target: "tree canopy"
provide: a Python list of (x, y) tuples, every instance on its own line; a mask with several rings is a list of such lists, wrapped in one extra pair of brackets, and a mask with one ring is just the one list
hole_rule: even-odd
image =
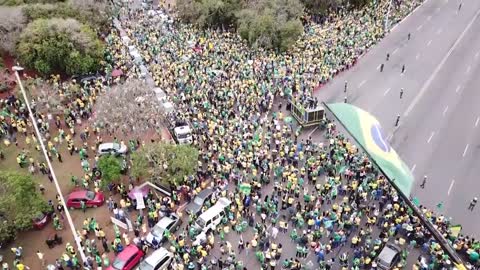
[(185, 21), (203, 27), (220, 27), (233, 29), (237, 29), (239, 33), (250, 45), (255, 46), (285, 50), (296, 41), (303, 32), (303, 26), (299, 18), (303, 15), (303, 4), (298, 0), (261, 0), (253, 2), (246, 1), (224, 0), (180, 0), (177, 4), (180, 17)]
[(54, 18), (52, 19), (38, 19), (28, 25), (24, 30), (21, 35), (17, 45), (17, 52), (20, 59), (27, 67), (32, 68), (45, 75), (60, 71), (69, 75), (78, 74), (83, 74), (95, 71), (99, 68), (103, 55), (104, 48), (101, 42), (97, 39), (96, 35), (90, 27), (83, 25), (76, 20), (72, 19), (66, 19)]
[(141, 135), (148, 131), (154, 130), (158, 130), (162, 127), (161, 120), (163, 113), (162, 108), (153, 91), (142, 80), (130, 80), (123, 84), (117, 85), (99, 97), (95, 105), (95, 125), (100, 126), (105, 129), (111, 131), (120, 130), (123, 132), (137, 135)]
[(201, 27), (230, 27), (236, 25), (236, 12), (243, 7), (243, 1), (233, 0), (203, 0), (199, 1), (193, 0), (177, 0), (177, 6), (180, 16), (186, 21), (197, 25)]
[(28, 23), (38, 19), (65, 18), (73, 18), (84, 24), (88, 25), (94, 29), (104, 28), (108, 27), (108, 15), (110, 11), (106, 0), (74, 0), (72, 1), (53, 4), (38, 4), (26, 5), (21, 9)]
[(102, 180), (101, 182), (102, 188), (106, 188), (108, 185), (114, 181), (118, 180), (121, 176), (121, 171), (122, 169), (120, 161), (116, 156), (112, 155), (105, 155), (101, 157), (100, 158), (97, 165), (97, 166), (100, 171), (102, 175)]
[(164, 182), (174, 185), (180, 185), (184, 183), (186, 177), (193, 175), (196, 173), (198, 165), (198, 150), (194, 147), (190, 145), (179, 145), (167, 143), (155, 143), (140, 149), (132, 155), (132, 165), (131, 174), (135, 177), (143, 177), (155, 179), (160, 179)]
[(177, 0), (177, 8), (179, 16), (184, 22), (191, 23), (200, 27), (216, 28), (221, 27), (237, 31), (251, 46), (256, 47), (272, 48), (281, 51), (285, 51), (298, 40), (303, 33), (303, 26), (301, 18), (306, 14), (326, 16), (331, 12), (336, 12), (340, 8), (359, 8), (367, 4), (371, 0), (261, 0), (255, 1), (237, 0)]
[(297, 0), (260, 0), (253, 5), (243, 10), (238, 13), (239, 22), (239, 26), (238, 30), (240, 35), (251, 45), (261, 47), (277, 49), (284, 52), (289, 47), (298, 39), (303, 32), (303, 26), (299, 18), (303, 15), (303, 5)]
[(0, 171), (0, 243), (5, 241), (7, 239), (11, 239), (12, 235), (8, 235), (9, 231), (11, 233), (13, 229), (20, 231), (27, 230), (32, 228), (32, 219), (36, 217), (40, 213), (48, 210), (48, 206), (46, 202), (38, 192), (36, 184), (30, 175), (11, 171)]

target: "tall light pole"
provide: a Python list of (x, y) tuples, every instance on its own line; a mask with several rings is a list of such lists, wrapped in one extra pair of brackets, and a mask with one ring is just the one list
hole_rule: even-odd
[(56, 190), (59, 196), (65, 212), (69, 226), (76, 242), (78, 251), (80, 255), (83, 262), (86, 262), (86, 258), (81, 242), (74, 225), (68, 208), (65, 202), (64, 197), (62, 193), (52, 165), (48, 157), (46, 149), (43, 140), (42, 136), (38, 128), (37, 123), (38, 123), (32, 111), (24, 88), (18, 71), (23, 71), (23, 68), (19, 66), (14, 66), (13, 69), (15, 71), (15, 75), (19, 85), (26, 105), (29, 113), (30, 119), (35, 130), (36, 136), (40, 144), (42, 152), (50, 170), (53, 180), (54, 185), (55, 183)]

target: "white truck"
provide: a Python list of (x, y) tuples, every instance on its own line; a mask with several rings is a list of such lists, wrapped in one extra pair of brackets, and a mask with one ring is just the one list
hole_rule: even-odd
[(192, 131), (187, 121), (183, 121), (178, 119), (176, 111), (173, 103), (169, 101), (166, 94), (162, 89), (158, 88), (154, 88), (153, 91), (155, 92), (157, 99), (161, 104), (164, 113), (165, 113), (167, 120), (168, 128), (174, 139), (177, 144), (192, 144), (193, 142)]
[(179, 144), (192, 144), (193, 142), (192, 131), (188, 123), (184, 121), (173, 121), (171, 124), (171, 132), (174, 137), (174, 140)]

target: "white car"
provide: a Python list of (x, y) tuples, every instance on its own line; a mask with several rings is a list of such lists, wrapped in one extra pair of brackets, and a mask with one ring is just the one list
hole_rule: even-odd
[(138, 270), (165, 270), (169, 269), (171, 262), (172, 264), (173, 258), (173, 254), (166, 249), (162, 247), (154, 252), (144, 260), (142, 261), (137, 269)]
[(100, 156), (103, 155), (110, 154), (119, 155), (123, 155), (127, 153), (128, 151), (128, 149), (126, 145), (117, 143), (103, 143), (101, 144), (100, 144), (97, 151)]
[(173, 233), (176, 229), (181, 223), (181, 219), (175, 214), (172, 214), (168, 217), (166, 216), (159, 220), (157, 224), (153, 227), (149, 233), (146, 238), (147, 243), (152, 247), (154, 248), (158, 248), (158, 246), (153, 245), (153, 239), (155, 238), (158, 243), (158, 245), (160, 245), (166, 240), (164, 234), (167, 230)]

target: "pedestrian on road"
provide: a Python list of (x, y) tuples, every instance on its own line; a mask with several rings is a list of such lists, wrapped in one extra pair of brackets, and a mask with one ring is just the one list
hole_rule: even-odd
[(420, 186), (423, 190), (424, 189), (427, 181), (427, 175), (425, 175), (422, 182)]
[(389, 61), (390, 54), (388, 52), (386, 56), (386, 61)]
[(85, 214), (86, 211), (86, 205), (85, 201), (81, 200), (80, 202), (81, 208)]
[(468, 206), (468, 210), (473, 211), (474, 208), (478, 200), (477, 197), (474, 197), (470, 203), (469, 208)]
[(405, 65), (403, 65), (402, 68), (402, 75), (405, 71)]
[(346, 80), (345, 82), (344, 89), (344, 93), (348, 92), (347, 91), (347, 88), (348, 84)]
[(45, 266), (44, 253), (41, 253), (38, 249), (36, 253), (41, 263), (42, 267), (43, 267)]
[(383, 72), (384, 66), (383, 62), (380, 66), (380, 72)]
[(400, 114), (398, 114), (397, 117), (395, 125), (397, 127), (399, 123), (400, 118)]
[(408, 33), (408, 40), (412, 39), (411, 38), (411, 33)]
[(462, 3), (460, 3), (458, 9), (459, 12), (462, 6)]
[(400, 99), (402, 99), (404, 91), (403, 87), (402, 89), (401, 87), (400, 95)]
[(244, 248), (245, 250), (245, 246), (242, 235), (241, 235), (239, 240), (238, 247), (239, 253), (241, 253)]
[(347, 103), (347, 97), (345, 95), (344, 102), (345, 103)]

